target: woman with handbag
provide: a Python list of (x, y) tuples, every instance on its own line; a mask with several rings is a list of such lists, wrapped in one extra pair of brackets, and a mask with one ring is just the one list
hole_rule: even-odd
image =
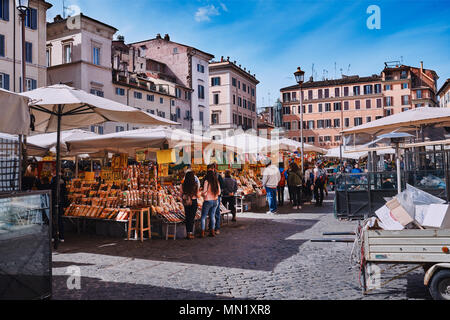
[(201, 222), (202, 232), (201, 237), (204, 238), (205, 236), (206, 222), (208, 215), (210, 219), (210, 232), (209, 236), (215, 237), (215, 215), (218, 204), (219, 206), (218, 200), (221, 190), (218, 179), (217, 175), (213, 171), (209, 170), (206, 175), (203, 187), (202, 193), (204, 200), (202, 207), (202, 213)]
[(185, 221), (187, 236), (188, 240), (194, 239), (193, 228), (195, 220), (195, 216), (198, 208), (198, 204), (197, 200), (199, 195), (199, 187), (200, 189), (199, 181), (192, 170), (188, 170), (185, 175), (184, 181), (181, 187), (182, 199), (185, 212), (186, 221)]

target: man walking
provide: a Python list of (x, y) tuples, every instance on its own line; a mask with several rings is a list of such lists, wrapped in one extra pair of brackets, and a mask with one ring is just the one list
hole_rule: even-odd
[(233, 215), (232, 222), (236, 222), (235, 194), (236, 194), (238, 189), (236, 180), (232, 178), (230, 170), (226, 170), (225, 173), (224, 186), (222, 190), (222, 201), (223, 205), (229, 209)]
[(270, 210), (266, 213), (272, 215), (277, 213), (277, 187), (281, 179), (281, 175), (279, 169), (274, 165), (273, 165), (271, 160), (268, 160), (266, 167), (263, 172), (262, 183), (263, 186), (266, 190), (267, 195), (267, 199), (269, 206)]
[(326, 175), (324, 168), (323, 170), (323, 164), (320, 162), (318, 162), (314, 170), (314, 191), (316, 202), (315, 206), (322, 206), (323, 202), (324, 194), (325, 174)]

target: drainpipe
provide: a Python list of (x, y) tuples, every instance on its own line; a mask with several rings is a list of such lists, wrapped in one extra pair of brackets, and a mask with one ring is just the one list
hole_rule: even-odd
[(13, 92), (16, 92), (16, 16), (15, 12), (16, 8), (14, 8), (13, 21), (13, 63)]

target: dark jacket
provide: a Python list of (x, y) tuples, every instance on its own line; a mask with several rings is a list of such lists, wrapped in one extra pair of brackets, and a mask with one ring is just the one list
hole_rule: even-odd
[(232, 178), (225, 178), (224, 180), (223, 178), (222, 196), (226, 197), (230, 195), (232, 193), (235, 195), (237, 191), (237, 181)]
[(298, 186), (303, 184), (303, 175), (302, 175), (300, 170), (296, 171), (289, 170), (288, 173), (288, 186)]

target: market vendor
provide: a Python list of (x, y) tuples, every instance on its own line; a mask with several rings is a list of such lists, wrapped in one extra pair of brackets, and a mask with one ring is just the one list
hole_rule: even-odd
[(238, 188), (236, 180), (232, 178), (230, 170), (226, 170), (225, 173), (225, 177), (223, 180), (222, 199), (222, 203), (226, 208), (228, 204), (228, 208), (231, 212), (233, 216), (232, 221), (236, 222), (235, 194), (237, 193)]

